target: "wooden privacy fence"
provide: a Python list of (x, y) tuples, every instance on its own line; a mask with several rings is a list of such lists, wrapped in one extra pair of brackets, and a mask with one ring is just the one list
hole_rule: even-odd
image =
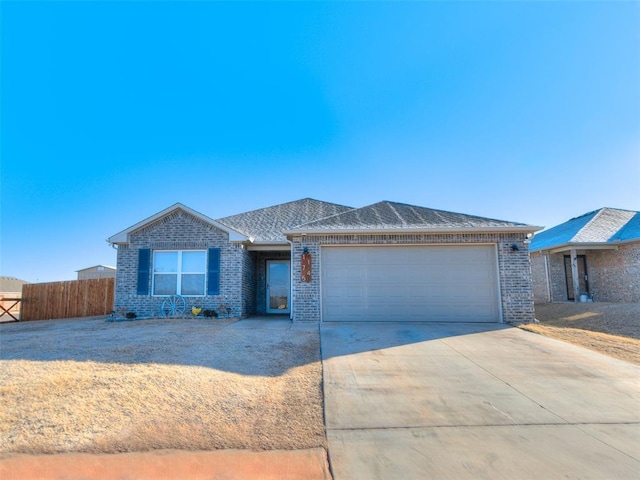
[(24, 284), (22, 288), (21, 320), (35, 320), (69, 318), (103, 315), (109, 314), (113, 310), (115, 278), (101, 278), (82, 280), (47, 283)]

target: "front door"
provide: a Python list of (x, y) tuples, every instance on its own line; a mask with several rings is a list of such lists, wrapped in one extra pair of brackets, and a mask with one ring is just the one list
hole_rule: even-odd
[[(589, 290), (587, 270), (586, 259), (586, 255), (577, 255), (577, 262), (579, 286), (579, 291), (589, 294)], [(567, 293), (568, 300), (575, 301), (573, 289), (573, 278), (571, 264), (571, 256), (565, 254), (564, 259), (565, 273)]]
[(266, 313), (277, 313), (284, 314), (290, 312), (290, 262), (281, 260), (272, 260), (267, 263)]

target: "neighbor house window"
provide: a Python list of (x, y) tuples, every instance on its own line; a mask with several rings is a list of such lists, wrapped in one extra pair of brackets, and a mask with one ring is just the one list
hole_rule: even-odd
[(153, 295), (160, 296), (170, 295), (201, 296), (205, 295), (205, 280), (207, 267), (206, 260), (206, 251), (194, 250), (186, 251), (153, 251)]

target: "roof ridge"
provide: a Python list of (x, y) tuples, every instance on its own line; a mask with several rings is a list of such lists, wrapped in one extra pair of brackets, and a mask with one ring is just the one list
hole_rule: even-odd
[(364, 229), (373, 231), (385, 228), (398, 231), (402, 229), (409, 229), (445, 227), (449, 229), (456, 227), (473, 228), (512, 228), (531, 227), (521, 223), (440, 210), (408, 204), (384, 200), (372, 204), (338, 213), (324, 218), (311, 221), (291, 228), (288, 232), (319, 229), (323, 231), (342, 229), (349, 231)]
[[(387, 205), (388, 204), (392, 211), (400, 221), (403, 225), (407, 225), (407, 223), (405, 220), (399, 213), (395, 207), (393, 202), (386, 201)], [(409, 205), (405, 205), (408, 207), (413, 210), (413, 206)]]
[(372, 204), (367, 205), (360, 207), (346, 207), (351, 209), (350, 210), (341, 212), (318, 219), (317, 219), (292, 227), (292, 229), (295, 229), (303, 227), (307, 225), (325, 220), (347, 214), (350, 214), (366, 208), (369, 208), (375, 205), (382, 203), (391, 203), (387, 201), (380, 201)]
[[(631, 210), (613, 208), (611, 207), (602, 207), (598, 209), (588, 213), (587, 215), (595, 213), (591, 219), (583, 225), (583, 227), (577, 231), (575, 235), (571, 239), (571, 241), (575, 239), (588, 228), (596, 223), (601, 217), (607, 213), (620, 212), (635, 213), (639, 213), (639, 212)], [(625, 222), (612, 236), (612, 238), (619, 234), (629, 222), (633, 217), (633, 216)], [(581, 216), (576, 218), (583, 217)]]
[(301, 202), (308, 201), (318, 202), (318, 203), (335, 205), (347, 208), (354, 208), (349, 206), (320, 200), (309, 197), (305, 197), (303, 198), (289, 201), (277, 204), (259, 208), (253, 209), (248, 211), (240, 212), (235, 214), (227, 215), (215, 220), (220, 221), (223, 219), (243, 215), (249, 214), (263, 210), (271, 209)]
[(357, 208), (340, 205), (346, 208), (350, 208), (352, 210), (343, 211), (345, 212), (340, 212), (320, 218), (291, 227), (291, 229), (294, 229), (302, 227), (308, 224), (316, 222), (325, 220), (351, 212), (355, 210), (357, 210), (362, 207)]
[[(584, 214), (586, 215), (595, 213), (592, 218), (588, 221), (572, 236), (570, 240), (574, 240), (577, 237), (588, 227), (593, 224), (595, 220), (601, 216), (606, 207), (601, 207), (601, 208), (588, 213), (589, 214)], [(575, 217), (578, 218), (583, 217), (581, 216), (579, 217)]]
[(603, 207), (599, 210), (611, 210), (618, 211), (629, 212), (640, 213), (639, 211), (634, 210), (617, 208), (613, 207)]
[(437, 208), (428, 207), (401, 202), (387, 201), (376, 202), (379, 203), (386, 203), (405, 206), (414, 209), (424, 209), (432, 211), (437, 213), (437, 215), (442, 216), (441, 214), (458, 215), (473, 218), (485, 220), (491, 220), (501, 222), (519, 224), (525, 225), (520, 222), (516, 222), (509, 220), (500, 219), (492, 217), (488, 217), (480, 215), (457, 212), (450, 210), (445, 210)]
[(610, 241), (619, 241), (624, 238), (628, 230), (633, 230), (634, 223), (638, 222), (637, 220), (634, 222), (634, 219), (636, 219), (640, 216), (640, 212), (636, 211), (630, 211), (628, 212), (635, 212), (616, 233), (610, 237)]

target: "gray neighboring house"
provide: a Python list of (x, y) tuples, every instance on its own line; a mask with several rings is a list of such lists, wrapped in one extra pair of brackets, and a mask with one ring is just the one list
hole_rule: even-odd
[(116, 268), (111, 266), (101, 265), (94, 265), (96, 266), (89, 267), (82, 269), (76, 271), (78, 280), (92, 279), (103, 278), (115, 278), (116, 272)]
[(164, 299), (169, 295), (181, 294), (188, 304), (216, 310), (222, 305), (230, 307), (233, 316), (284, 314), (296, 321), (427, 321), (450, 322), (518, 322), (534, 320), (533, 297), (528, 240), (539, 227), (386, 201), (360, 208), (354, 208), (308, 198), (215, 220), (178, 203), (110, 237), (108, 241), (118, 249), (115, 302), (116, 312), (134, 311), (139, 317), (158, 316)]
[(0, 276), (0, 293), (9, 294), (21, 294), (22, 289), (22, 285), (30, 283), (29, 282), (12, 277), (4, 276)]
[(601, 208), (572, 219), (535, 235), (530, 245), (534, 292), (535, 302), (553, 302), (589, 300), (612, 302), (640, 302), (640, 212), (610, 208)]

